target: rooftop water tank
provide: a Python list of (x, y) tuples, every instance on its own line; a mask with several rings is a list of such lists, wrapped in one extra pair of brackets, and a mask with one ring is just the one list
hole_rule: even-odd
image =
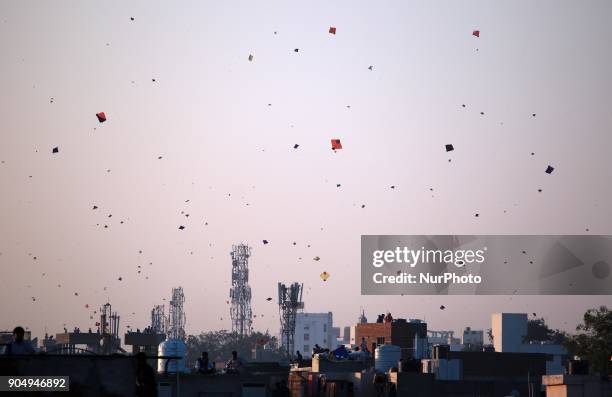
[(396, 367), (398, 362), (401, 358), (401, 349), (399, 346), (388, 344), (380, 346), (375, 349), (375, 369), (380, 372), (387, 373), (391, 367)]
[(173, 356), (182, 357), (179, 359), (158, 359), (158, 365), (157, 372), (162, 373), (166, 372), (171, 373), (182, 372), (186, 372), (185, 361), (185, 352), (186, 348), (183, 341), (174, 339), (167, 339), (159, 344), (158, 349), (158, 356)]

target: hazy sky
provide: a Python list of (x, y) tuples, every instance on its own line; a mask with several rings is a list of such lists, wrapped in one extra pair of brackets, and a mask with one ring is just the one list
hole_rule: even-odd
[[(188, 333), (229, 327), (230, 250), (233, 243), (246, 242), (254, 248), (250, 264), (255, 329), (277, 331), (276, 282), (304, 282), (306, 311), (333, 311), (336, 325), (353, 325), (362, 306), (371, 321), (378, 312), (390, 310), (395, 317), (424, 318), (432, 329), (488, 328), (492, 311), (536, 312), (557, 328), (574, 329), (586, 308), (612, 303), (612, 297), (360, 296), (360, 234), (612, 234), (612, 77), (612, 1), (307, 1), (82, 2), (1, 1), (0, 9), (0, 330), (22, 324), (38, 334), (78, 326), (84, 330), (95, 323), (91, 313), (108, 300), (122, 317), (122, 326), (146, 327), (153, 304), (167, 303), (173, 285), (185, 287)], [(344, 148), (335, 153), (329, 148), (332, 137), (341, 139)], [(109, 121), (99, 124), (94, 114), (105, 111)], [(323, 270), (332, 275), (325, 284), (318, 277)], [(456, 150), (446, 154), (444, 144), (453, 144)], [(556, 168), (550, 176), (544, 172), (548, 164)], [(335, 36), (328, 33), (330, 25), (338, 28)]]

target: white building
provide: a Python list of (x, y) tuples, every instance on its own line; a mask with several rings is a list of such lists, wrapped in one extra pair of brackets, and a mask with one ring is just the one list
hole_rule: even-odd
[(482, 348), (484, 341), (484, 334), (482, 330), (473, 330), (467, 326), (463, 332), (462, 343), (464, 347), (470, 347), (479, 349)]
[(451, 351), (461, 351), (463, 347), (459, 338), (454, 338), (454, 331), (443, 331), (427, 330), (428, 335), (426, 340), (428, 340), (430, 355), (434, 345), (449, 345)]
[(327, 348), (331, 350), (335, 348), (337, 343), (335, 334), (333, 328), (333, 317), (331, 312), (326, 313), (297, 313), (296, 318), (296, 324), (294, 340), (295, 350), (301, 352), (305, 357), (312, 354), (313, 347), (317, 344), (323, 348)]
[(563, 374), (564, 369), (562, 365), (562, 356), (567, 355), (567, 351), (562, 346), (549, 343), (524, 343), (523, 339), (527, 334), (527, 314), (521, 313), (494, 313), (492, 316), (492, 330), (494, 347), (496, 352), (542, 353), (551, 355), (554, 358), (546, 363), (547, 375)]

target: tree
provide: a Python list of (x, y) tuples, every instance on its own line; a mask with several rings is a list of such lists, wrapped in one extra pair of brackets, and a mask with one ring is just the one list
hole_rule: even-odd
[(572, 354), (589, 361), (591, 373), (598, 372), (603, 375), (611, 374), (612, 366), (609, 359), (612, 358), (612, 312), (606, 306), (602, 306), (597, 309), (589, 309), (584, 315), (583, 323), (577, 326), (578, 333), (567, 340), (564, 345)]
[(494, 338), (492, 330), (492, 328), (488, 328), (490, 329), (487, 329), (486, 333), (490, 343), (493, 344), (494, 342)]
[(231, 352), (235, 350), (243, 360), (250, 358), (253, 348), (258, 345), (268, 344), (272, 346), (277, 346), (276, 337), (272, 336), (268, 333), (254, 332), (252, 334), (241, 339), (238, 334), (225, 330), (215, 331), (203, 332), (198, 335), (189, 335), (186, 340), (186, 366), (192, 366), (203, 351), (207, 351), (209, 355), (209, 359), (218, 363), (223, 363), (231, 358)]
[(563, 331), (552, 329), (546, 324), (543, 318), (537, 318), (528, 320), (527, 327), (527, 335), (523, 339), (524, 343), (535, 342), (548, 342), (556, 344), (562, 344), (569, 336)]

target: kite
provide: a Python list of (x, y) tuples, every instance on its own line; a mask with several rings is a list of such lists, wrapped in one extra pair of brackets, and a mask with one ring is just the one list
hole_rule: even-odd
[(180, 227), (179, 225), (179, 230), (184, 230), (185, 228), (185, 226), (181, 225)]
[(330, 276), (330, 274), (325, 271), (324, 272), (320, 274), (320, 278), (325, 282), (327, 281)]
[(548, 164), (546, 171), (544, 171), (548, 174), (550, 174), (554, 171), (554, 167), (553, 167), (549, 165)]
[(248, 58), (248, 59), (251, 63), (253, 59), (254, 58), (252, 54), (250, 54)]
[(480, 36), (480, 31), (478, 30), (474, 30), (472, 34), (473, 36), (478, 37)]
[(316, 256), (312, 259), (315, 261), (319, 261), (321, 258), (318, 256)]
[(335, 35), (336, 33), (336, 27), (330, 27), (329, 29), (329, 33)]
[(340, 139), (333, 139), (331, 140), (332, 150), (337, 150), (342, 149), (342, 145)]
[(272, 299), (273, 298), (269, 297), (265, 300), (270, 301), (272, 301)]
[(446, 144), (445, 146), (446, 152), (449, 152), (454, 150), (454, 148), (452, 144)]
[(443, 306), (442, 304), (440, 307), (440, 310), (444, 310), (445, 308), (444, 304)]
[(59, 148), (58, 147), (54, 147), (52, 150), (52, 154), (53, 152), (54, 154), (59, 152)]
[(371, 71), (373, 70), (373, 66), (371, 65), (367, 68)]
[(299, 144), (295, 144), (293, 148), (296, 149), (299, 147)]
[(268, 240), (263, 240), (263, 244), (268, 244), (269, 243)]
[(106, 121), (106, 116), (104, 112), (100, 112), (96, 114), (96, 118), (97, 117), (99, 122), (102, 123)]

